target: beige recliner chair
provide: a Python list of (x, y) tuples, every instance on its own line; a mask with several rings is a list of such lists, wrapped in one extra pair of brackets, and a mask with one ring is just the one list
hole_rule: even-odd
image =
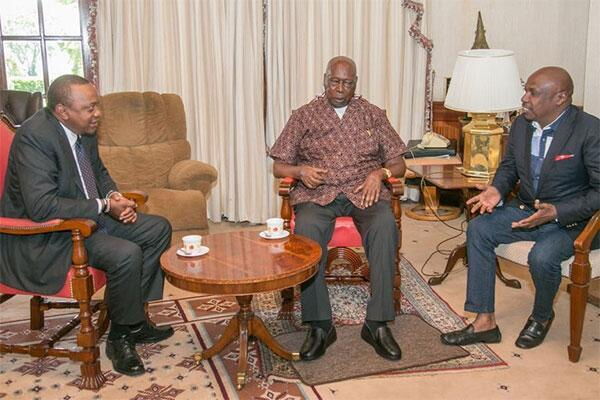
[(190, 159), (190, 145), (186, 138), (186, 121), (182, 99), (177, 94), (160, 94), (153, 92), (120, 92), (101, 96), (100, 103), (103, 114), (97, 134), (100, 154), (111, 175), (121, 190), (139, 189), (148, 192), (149, 199), (142, 211), (166, 217), (172, 225), (174, 242), (187, 234), (204, 234), (208, 232), (206, 197), (217, 178), (217, 172), (215, 168), (205, 163)]

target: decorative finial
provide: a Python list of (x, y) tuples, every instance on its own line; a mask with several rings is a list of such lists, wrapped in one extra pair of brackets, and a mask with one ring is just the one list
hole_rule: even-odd
[(490, 48), (487, 42), (485, 35), (485, 31), (480, 11), (478, 11), (478, 16), (476, 34), (474, 42), (471, 49), (488, 49)]

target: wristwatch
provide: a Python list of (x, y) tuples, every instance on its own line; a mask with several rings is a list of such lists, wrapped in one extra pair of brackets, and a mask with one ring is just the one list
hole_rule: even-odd
[(388, 179), (392, 177), (392, 173), (390, 169), (383, 167), (382, 169), (385, 175), (385, 178), (383, 179)]

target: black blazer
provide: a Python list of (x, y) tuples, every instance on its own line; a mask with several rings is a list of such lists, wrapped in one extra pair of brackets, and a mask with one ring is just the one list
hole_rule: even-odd
[[(94, 199), (86, 199), (73, 154), (64, 130), (58, 121), (48, 109), (42, 109), (24, 123), (17, 132), (10, 151), (5, 191), (0, 204), (0, 216), (16, 218), (28, 218), (38, 222), (51, 219), (86, 218), (98, 221), (98, 202)], [(15, 288), (47, 294), (55, 293), (61, 288), (71, 263), (71, 253), (72, 245), (69, 231), (28, 236), (19, 236), (0, 234), (0, 282)], [(83, 135), (82, 142), (90, 157), (100, 196), (105, 196), (108, 192), (117, 188), (99, 157), (96, 135)]]
[(559, 224), (575, 239), (591, 216), (600, 208), (600, 119), (570, 106), (567, 113), (555, 132), (549, 149), (542, 166), (537, 194), (534, 192), (530, 167), (531, 155), (531, 140), (534, 130), (529, 122), (522, 115), (517, 118), (511, 128), (507, 152), (493, 179), (492, 185), (496, 187), (504, 198), (513, 189), (516, 183), (520, 180), (520, 188), (517, 199), (508, 205), (523, 203), (531, 207), (536, 199), (554, 205), (557, 210)]

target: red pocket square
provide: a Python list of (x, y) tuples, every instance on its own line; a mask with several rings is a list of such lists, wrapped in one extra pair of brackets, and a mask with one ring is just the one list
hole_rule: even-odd
[(560, 161), (572, 158), (574, 157), (574, 154), (564, 154), (560, 155), (557, 155), (554, 159), (554, 161)]

